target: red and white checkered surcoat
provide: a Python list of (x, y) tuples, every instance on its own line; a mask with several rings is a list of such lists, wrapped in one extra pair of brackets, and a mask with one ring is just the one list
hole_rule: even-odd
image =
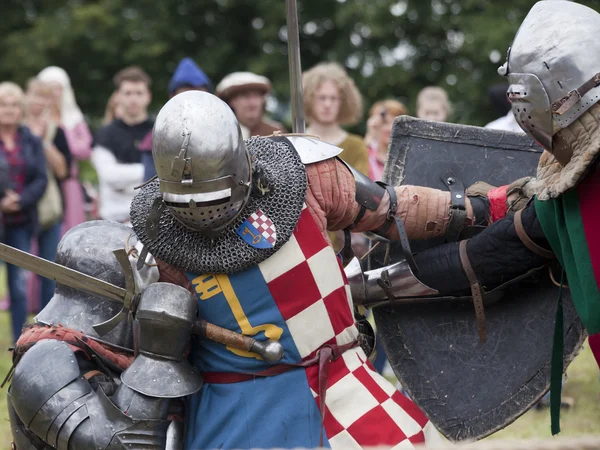
[[(314, 355), (322, 346), (333, 343), (341, 345), (351, 342), (357, 338), (358, 332), (354, 324), (353, 307), (349, 288), (341, 263), (318, 229), (308, 209), (304, 208), (292, 237), (276, 254), (258, 265), (260, 270), (292, 336), (301, 358), (305, 359)], [(439, 434), (415, 404), (395, 389), (393, 385), (375, 371), (360, 346), (344, 352), (343, 356), (330, 364), (326, 395), (325, 430), (330, 446), (335, 449), (357, 449), (366, 446), (384, 445), (395, 449), (412, 448), (414, 443), (439, 441)], [(320, 405), (319, 392), (318, 364), (306, 368), (307, 379), (315, 401)]]

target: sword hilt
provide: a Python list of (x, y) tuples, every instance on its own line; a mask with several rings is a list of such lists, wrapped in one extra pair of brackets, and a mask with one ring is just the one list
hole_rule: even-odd
[(251, 337), (218, 326), (199, 318), (193, 325), (193, 333), (205, 338), (239, 350), (244, 350), (258, 354), (263, 360), (269, 363), (276, 363), (282, 359), (284, 352), (283, 346), (278, 342), (273, 340), (259, 341)]
[(100, 337), (102, 337), (106, 335), (123, 321), (128, 319), (131, 312), (134, 312), (134, 308), (137, 304), (139, 299), (139, 292), (127, 253), (124, 249), (118, 249), (113, 252), (124, 273), (126, 294), (123, 299), (123, 307), (114, 317), (104, 322), (94, 325), (93, 328)]

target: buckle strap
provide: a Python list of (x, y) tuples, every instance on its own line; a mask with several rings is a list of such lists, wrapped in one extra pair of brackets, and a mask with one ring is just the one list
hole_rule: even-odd
[(514, 216), (514, 224), (517, 235), (523, 244), (531, 251), (541, 257), (548, 259), (555, 259), (555, 256), (553, 252), (540, 246), (533, 241), (527, 234), (524, 228), (522, 220), (522, 214), (523, 210), (521, 209), (516, 212)]
[(465, 192), (465, 188), (463, 183), (451, 170), (440, 176), (441, 180), (450, 192), (451, 196), (451, 202), (449, 220), (445, 236), (447, 242), (453, 242), (457, 241), (464, 227), (464, 223), (467, 215), (466, 209)]
[(486, 341), (486, 333), (485, 316), (483, 302), (482, 288), (469, 261), (467, 253), (467, 244), (468, 240), (464, 240), (459, 242), (459, 256), (464, 271), (470, 283), (472, 296), (475, 312), (480, 342), (483, 343)]
[[(375, 232), (384, 236), (387, 235), (392, 224), (395, 224), (398, 232), (400, 245), (403, 253), (412, 271), (416, 275), (418, 271), (418, 267), (412, 253), (409, 240), (404, 227), (402, 219), (397, 216), (397, 208), (398, 204), (397, 199), (397, 195), (394, 187), (381, 182), (376, 182), (387, 190), (390, 200), (390, 204), (386, 222), (377, 230)], [(387, 260), (385, 264), (388, 264)]]
[(592, 77), (578, 88), (570, 91), (569, 93), (552, 103), (552, 112), (558, 115), (562, 115), (572, 108), (580, 99), (592, 89), (600, 85), (600, 71)]

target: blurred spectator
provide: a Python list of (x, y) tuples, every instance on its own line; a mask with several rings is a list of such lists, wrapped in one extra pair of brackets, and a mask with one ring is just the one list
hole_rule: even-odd
[(409, 114), (406, 107), (397, 100), (389, 99), (376, 102), (371, 108), (369, 118), (367, 122), (367, 134), (365, 137), (365, 141), (368, 147), (369, 157), (369, 178), (375, 181), (380, 181), (382, 178), (384, 166), (387, 159), (389, 142), (394, 121), (397, 116)]
[[(47, 186), (46, 162), (42, 142), (25, 126), (19, 125), (24, 117), (24, 94), (19, 86), (11, 82), (2, 82), (0, 86), (0, 153), (9, 165), (9, 176), (10, 186), (6, 191), (0, 203), (5, 229), (6, 244), (24, 251), (30, 251), (31, 241), (37, 226), (37, 205)], [(9, 264), (7, 266), (13, 336), (15, 343), (26, 320), (27, 309), (26, 296), (26, 271), (20, 268)]]
[(168, 92), (170, 98), (182, 92), (194, 90), (210, 92), (212, 89), (212, 84), (209, 78), (195, 62), (190, 58), (183, 58), (179, 63), (168, 85)]
[(75, 97), (68, 74), (61, 68), (52, 66), (46, 68), (39, 73), (37, 78), (49, 84), (53, 92), (53, 100), (50, 106), (50, 112), (53, 120), (61, 126), (66, 136), (72, 158), (69, 177), (62, 184), (62, 189), (64, 193), (64, 217), (62, 231), (63, 233), (78, 224), (86, 220), (83, 189), (79, 180), (79, 171), (77, 162), (89, 160), (91, 154), (92, 136), (82, 113), (76, 102)]
[(446, 91), (440, 87), (426, 87), (420, 91), (417, 97), (417, 117), (423, 119), (434, 121), (443, 122), (447, 121), (451, 111), (451, 106)]
[(362, 173), (368, 176), (369, 166), (367, 149), (362, 137), (347, 132), (339, 125), (351, 125), (357, 123), (362, 116), (363, 109), (361, 96), (354, 82), (340, 65), (335, 63), (320, 63), (303, 74), (304, 104), (306, 118), (309, 123), (306, 133), (318, 136), (324, 141), (342, 148), (341, 158)]
[(124, 69), (115, 75), (114, 82), (120, 104), (122, 108), (122, 117), (113, 121), (99, 130), (96, 136), (92, 157), (92, 161), (97, 172), (99, 182), (100, 218), (124, 223), (129, 221), (129, 207), (135, 193), (133, 188), (143, 182), (144, 169), (141, 160), (139, 145), (143, 138), (152, 130), (153, 120), (149, 119), (147, 109), (151, 99), (150, 85), (152, 80), (141, 68), (133, 66)]
[(266, 95), (271, 91), (271, 82), (265, 77), (249, 72), (235, 72), (228, 75), (217, 85), (216, 94), (227, 103), (234, 111), (241, 126), (242, 132), (244, 139), (253, 136), (267, 136), (272, 134), (276, 131), (287, 132), (282, 124), (269, 120), (265, 117), (265, 111)]
[[(0, 203), (10, 186), (10, 177), (9, 172), (10, 168), (6, 160), (2, 154), (0, 154)], [(0, 208), (0, 242), (5, 243), (5, 237), (4, 224), (2, 216), (2, 212)]]
[[(212, 83), (205, 73), (199, 68), (191, 58), (183, 58), (178, 65), (169, 83), (168, 88), (169, 98), (171, 98), (179, 93), (192, 90), (205, 91), (210, 92), (212, 89)], [(141, 158), (144, 168), (144, 181), (148, 180), (156, 175), (156, 171), (154, 165), (151, 151), (152, 149), (152, 132), (150, 131), (144, 138), (139, 146), (141, 152)]]
[(511, 107), (506, 94), (508, 87), (505, 83), (501, 85), (495, 85), (490, 88), (488, 92), (490, 99), (492, 105), (498, 114), (499, 118), (487, 124), (485, 128), (495, 129), (520, 133), (524, 133), (520, 126), (518, 124), (512, 112)]
[(511, 110), (506, 115), (489, 123), (485, 125), (485, 128), (494, 129), (513, 132), (520, 133), (524, 133), (524, 132), (517, 122)]
[[(49, 113), (48, 107), (51, 103), (52, 92), (50, 87), (45, 83), (37, 79), (29, 80), (27, 88), (26, 103), (26, 115), (25, 122), (32, 133), (39, 137), (42, 141), (47, 164), (48, 185), (38, 205), (38, 215), (39, 231), (37, 239), (38, 249), (38, 256), (51, 261), (55, 260), (57, 246), (59, 242), (64, 209), (60, 185), (69, 175), (69, 169), (71, 162), (71, 156), (65, 134), (60, 126)], [(40, 288), (40, 305), (43, 309), (53, 295), (55, 287), (55, 282), (49, 278), (39, 277)]]
[(107, 103), (103, 120), (102, 124), (107, 125), (111, 123), (115, 119), (120, 119), (122, 116), (122, 107), (119, 102), (118, 95), (117, 91), (114, 91), (111, 95)]

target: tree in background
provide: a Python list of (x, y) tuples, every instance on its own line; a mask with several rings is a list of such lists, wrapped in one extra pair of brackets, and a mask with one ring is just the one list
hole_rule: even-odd
[[(99, 118), (112, 89), (111, 77), (124, 66), (134, 64), (142, 66), (154, 79), (154, 108), (158, 109), (167, 99), (167, 83), (179, 59), (185, 56), (193, 57), (216, 83), (226, 74), (238, 70), (249, 70), (271, 78), (280, 105), (287, 104), (289, 90), (284, 0), (3, 0), (0, 12), (1, 55), (0, 80), (12, 80), (23, 83), (42, 68), (50, 64), (64, 67), (70, 75), (80, 104), (89, 117)], [(521, 21), (535, 2), (531, 0), (494, 1), (486, 0), (299, 0), (301, 31), (302, 63), (306, 69), (323, 60), (337, 61), (345, 65), (361, 90), (368, 106), (381, 97), (398, 97), (414, 108), (414, 101), (419, 90), (428, 85), (439, 85), (447, 89), (454, 107), (454, 121), (481, 125), (497, 116), (490, 106), (487, 91), (489, 86), (503, 81), (496, 72)], [(600, 4), (597, 0), (581, 2), (597, 8)]]

